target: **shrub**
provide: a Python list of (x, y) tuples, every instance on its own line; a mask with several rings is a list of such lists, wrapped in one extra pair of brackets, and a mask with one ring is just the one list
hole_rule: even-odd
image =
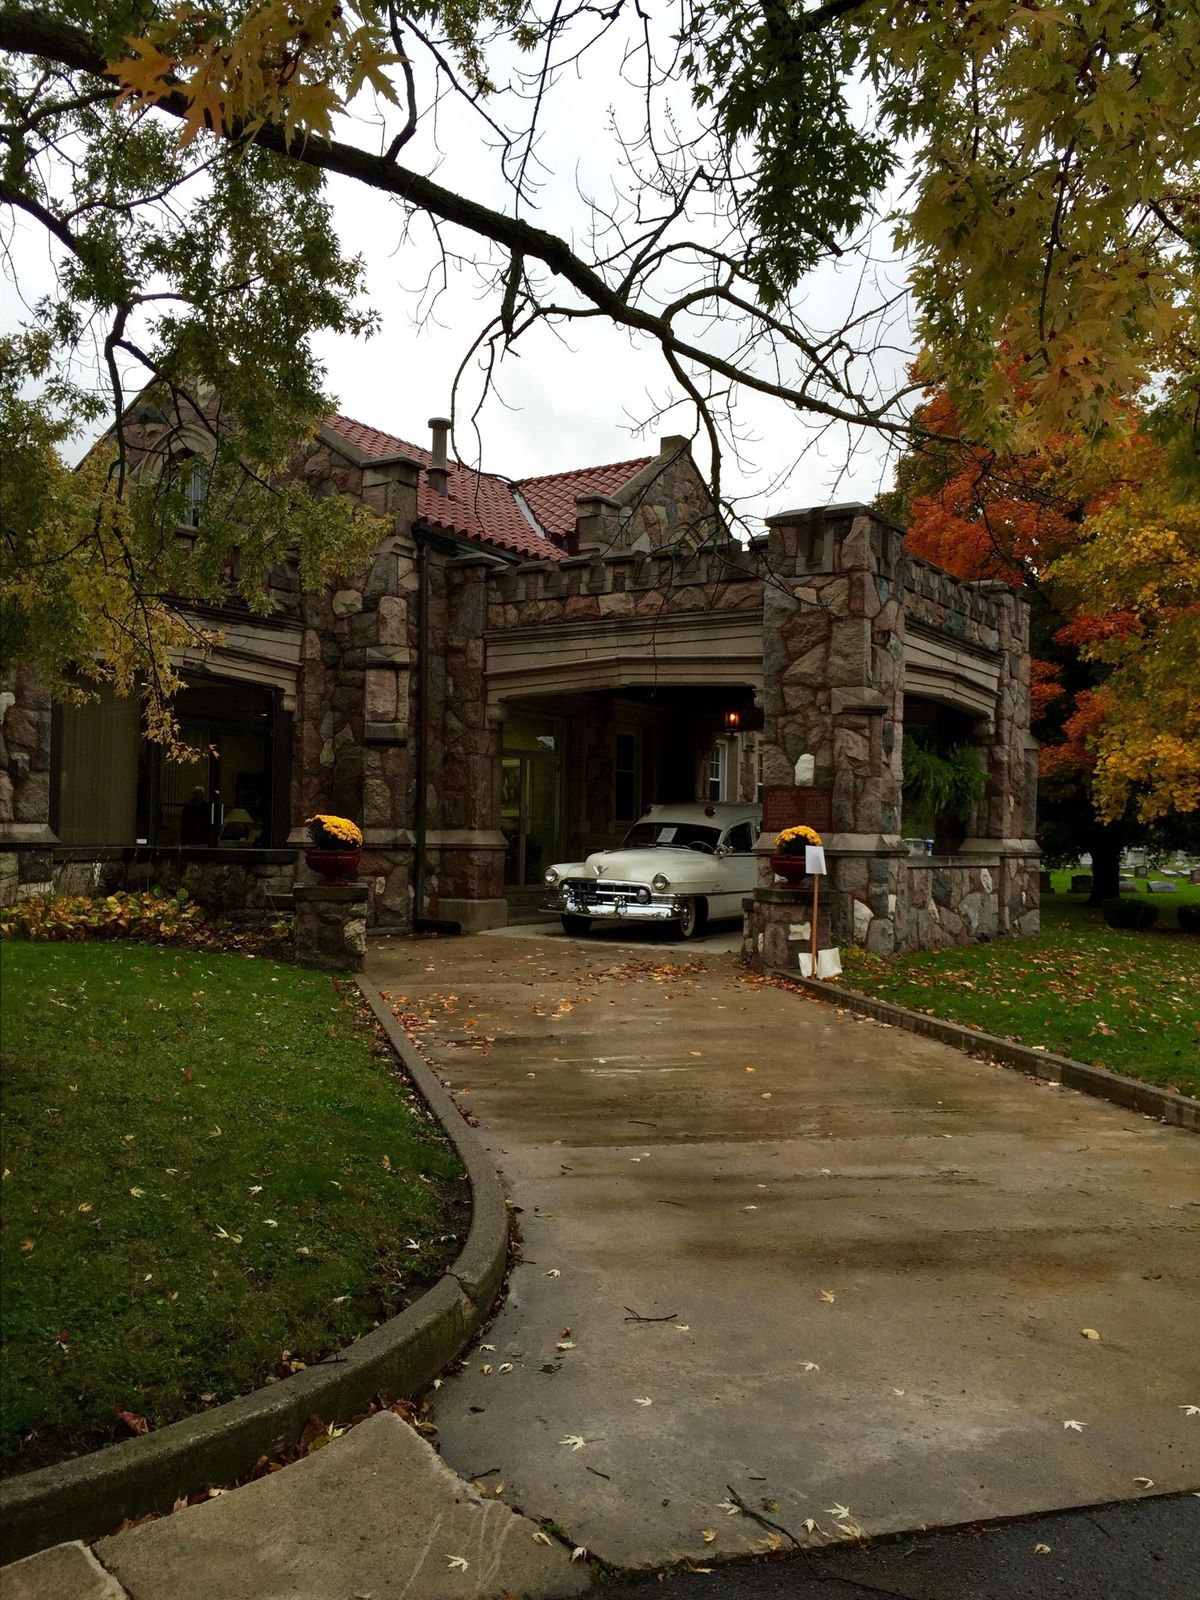
[(1200, 904), (1180, 903), (1177, 910), (1177, 919), (1180, 930), (1187, 933), (1200, 935)]
[(170, 895), (159, 890), (140, 893), (118, 892), (103, 897), (73, 896), (56, 898), (30, 897), (0, 911), (0, 933), (5, 937), (19, 936), (34, 941), (72, 941), (127, 938), (157, 942), (173, 942), (202, 921), (201, 907), (190, 902), (185, 891)]
[(1144, 931), (1154, 926), (1158, 919), (1158, 907), (1150, 902), (1131, 899), (1113, 898), (1103, 902), (1102, 911), (1106, 923), (1113, 928), (1134, 931)]

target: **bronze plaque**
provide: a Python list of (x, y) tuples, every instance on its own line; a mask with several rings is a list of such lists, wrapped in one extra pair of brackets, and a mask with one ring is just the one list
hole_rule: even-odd
[(823, 837), (833, 829), (832, 799), (832, 787), (820, 786), (770, 785), (764, 787), (762, 799), (763, 809), (762, 830), (768, 833), (777, 833), (794, 826), (805, 825), (814, 829)]

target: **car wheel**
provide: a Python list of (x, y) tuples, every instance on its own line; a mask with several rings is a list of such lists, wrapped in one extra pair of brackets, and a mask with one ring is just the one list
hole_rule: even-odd
[(707, 904), (704, 899), (688, 898), (681, 903), (678, 919), (679, 936), (684, 940), (690, 940), (703, 934), (707, 926)]
[(593, 919), (583, 916), (568, 914), (563, 914), (560, 919), (565, 934), (572, 936), (580, 936), (589, 934)]

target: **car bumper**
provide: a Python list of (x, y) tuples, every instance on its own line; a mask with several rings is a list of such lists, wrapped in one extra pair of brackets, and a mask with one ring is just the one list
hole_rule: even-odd
[(666, 922), (675, 920), (679, 916), (680, 906), (679, 897), (655, 895), (649, 903), (640, 902), (632, 895), (615, 894), (600, 900), (581, 898), (565, 893), (555, 897), (541, 909), (558, 914), (583, 917), (593, 921), (628, 922)]

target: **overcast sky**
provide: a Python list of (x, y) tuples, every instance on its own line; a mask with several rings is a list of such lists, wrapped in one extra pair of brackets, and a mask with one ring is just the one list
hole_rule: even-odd
[[(469, 422), (479, 383), (469, 373), (460, 389), (456, 439), (461, 458), (516, 478), (653, 453), (660, 435), (695, 431), (695, 407), (682, 403), (640, 432), (638, 425), (676, 393), (660, 354), (599, 319), (569, 326), (560, 337), (543, 327), (529, 333), (500, 366), (498, 390), (482, 407), (477, 438)], [(451, 272), (449, 286), (431, 310), (423, 287), (438, 257), (430, 228), (419, 221), (403, 243), (404, 215), (392, 202), (347, 180), (332, 179), (329, 190), (343, 247), (365, 258), (369, 298), (381, 315), (381, 331), (367, 342), (331, 337), (318, 343), (332, 395), (342, 412), (415, 443), (428, 443), (428, 418), (448, 411), (454, 374), (487, 315), (480, 280), (470, 269)], [(870, 499), (891, 481), (886, 448), (872, 435), (851, 438), (843, 427), (821, 436), (781, 402), (751, 396), (739, 414), (741, 462), (726, 454), (723, 485), (751, 516), (837, 500)], [(624, 117), (637, 103), (622, 81), (615, 40), (587, 59), (585, 71), (564, 73), (546, 103), (538, 207), (528, 219), (582, 243), (590, 216), (580, 194), (608, 202), (612, 194), (614, 149), (608, 129), (613, 115)], [(403, 157), (438, 180), (492, 206), (512, 203), (482, 145), (476, 114), (454, 100), (423, 118), (418, 138)], [(0, 319), (8, 329), (52, 282), (51, 253), (35, 223), (18, 218), (6, 264)], [(841, 323), (860, 285), (857, 261), (841, 270), (823, 269), (801, 289), (806, 317), (822, 327)], [(904, 322), (892, 335), (899, 349), (884, 359), (881, 382), (898, 382), (910, 351)], [(367, 120), (347, 119), (346, 136), (375, 149), (380, 135)], [(689, 116), (686, 95), (674, 92), (670, 108), (678, 121)], [(873, 255), (889, 257), (885, 225), (873, 234)], [(496, 115), (511, 120), (520, 108), (500, 98)], [(472, 249), (465, 235), (448, 231), (452, 248)], [(899, 268), (884, 266), (892, 286), (900, 282)], [(697, 460), (706, 468), (708, 451), (698, 443)]]

